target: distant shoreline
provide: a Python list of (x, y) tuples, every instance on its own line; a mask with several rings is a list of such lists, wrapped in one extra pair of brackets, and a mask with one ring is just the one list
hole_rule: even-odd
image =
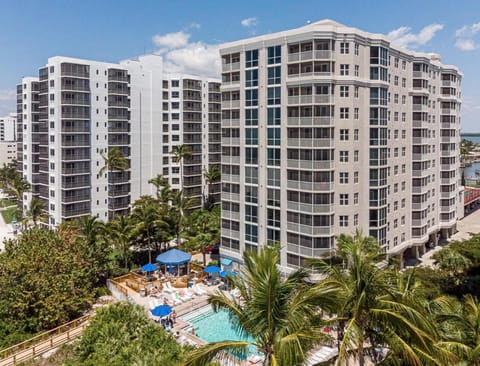
[(478, 133), (462, 133), (459, 135), (463, 136), (467, 136), (471, 137), (473, 136), (477, 137), (476, 136), (480, 137), (480, 132), (476, 132)]

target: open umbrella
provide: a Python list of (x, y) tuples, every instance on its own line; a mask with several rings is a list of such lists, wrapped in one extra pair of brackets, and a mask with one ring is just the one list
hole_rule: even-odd
[(141, 268), (142, 271), (147, 272), (153, 272), (157, 270), (158, 268), (157, 266), (151, 263), (150, 263), (143, 265)]
[(228, 277), (232, 277), (237, 275), (237, 272), (233, 271), (226, 270), (219, 272), (220, 277), (224, 278)]
[(209, 266), (202, 270), (206, 273), (210, 274), (219, 273), (221, 272), (221, 268), (217, 266)]
[(166, 305), (160, 305), (151, 310), (152, 315), (162, 317), (164, 317), (168, 315), (172, 312), (172, 308), (170, 306)]

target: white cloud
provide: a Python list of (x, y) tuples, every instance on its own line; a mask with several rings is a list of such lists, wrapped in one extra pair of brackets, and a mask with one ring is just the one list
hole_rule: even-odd
[(241, 25), (245, 27), (249, 27), (256, 26), (257, 24), (257, 18), (253, 17), (248, 18), (244, 19), (241, 21)]
[(466, 37), (464, 36), (470, 37), (474, 35), (480, 31), (480, 22), (469, 25), (465, 25), (455, 31), (457, 32), (455, 33), (457, 37), (462, 37), (460, 36)]
[(403, 26), (388, 33), (387, 37), (391, 40), (392, 44), (396, 45), (400, 47), (411, 48), (416, 48), (427, 43), (435, 36), (436, 32), (442, 30), (444, 26), (441, 24), (431, 24), (426, 26), (417, 34), (411, 32), (411, 27)]
[(0, 101), (6, 101), (15, 100), (16, 98), (16, 90), (12, 89), (13, 90), (0, 90)]
[(478, 48), (478, 46), (473, 40), (467, 39), (458, 39), (455, 44), (455, 47), (463, 51), (470, 51), (474, 50)]
[[(161, 35), (157, 35), (152, 38), (155, 45), (159, 47), (155, 53), (162, 55), (163, 59), (164, 71), (171, 73), (181, 73), (192, 74), (201, 76), (216, 77), (220, 77), (221, 63), (217, 45), (211, 45), (200, 41), (196, 42), (189, 42), (191, 34), (183, 31)], [(197, 29), (201, 26), (197, 23), (191, 23), (189, 28), (193, 29)]]
[(455, 34), (457, 38), (455, 45), (455, 47), (462, 51), (471, 51), (479, 48), (479, 44), (475, 42), (474, 37), (480, 30), (480, 22), (469, 25), (465, 25), (460, 28), (456, 30)]
[(192, 24), (191, 22), (188, 28), (193, 29), (199, 29), (201, 28), (201, 24), (200, 24), (196, 22), (192, 22)]
[(187, 45), (191, 34), (186, 33), (183, 31), (178, 32), (170, 33), (162, 35), (156, 35), (152, 37), (153, 42), (156, 46), (170, 48), (179, 48), (183, 47)]

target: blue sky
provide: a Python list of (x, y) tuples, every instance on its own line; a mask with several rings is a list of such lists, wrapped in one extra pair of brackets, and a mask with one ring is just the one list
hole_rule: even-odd
[(215, 73), (216, 57), (216, 44), (301, 26), (307, 23), (327, 18), (370, 32), (389, 34), (400, 43), (414, 50), (440, 53), (444, 63), (457, 65), (464, 74), (463, 87), (462, 130), (466, 132), (480, 132), (480, 72), (480, 0), (425, 0), (343, 1), (299, 0), (279, 1), (245, 0), (236, 2), (200, 0), (155, 1), (91, 0), (72, 1), (60, 0), (1, 0), (0, 5), (0, 101), (0, 116), (15, 109), (15, 86), (22, 76), (36, 75), (40, 66), (46, 63), (48, 57), (60, 55), (116, 62), (148, 52), (162, 52), (170, 69), (209, 74)]

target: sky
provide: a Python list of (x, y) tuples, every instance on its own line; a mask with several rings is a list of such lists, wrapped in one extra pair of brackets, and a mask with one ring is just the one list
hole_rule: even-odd
[(23, 76), (36, 76), (49, 57), (58, 55), (114, 62), (153, 52), (163, 55), (167, 69), (211, 76), (218, 76), (220, 64), (218, 49), (219, 44), (259, 35), (296, 28), (323, 19), (328, 19), (369, 32), (387, 34), (395, 44), (420, 52), (434, 52), (441, 55), (443, 63), (457, 65), (464, 74), (462, 85), (462, 132), (480, 132), (480, 53), (480, 0), (385, 0), (381, 1), (363, 0), (328, 1), (324, 0), (289, 0), (285, 1), (247, 0), (233, 2), (208, 0), (76, 0), (0, 0), (0, 116), (15, 111), (15, 86)]

